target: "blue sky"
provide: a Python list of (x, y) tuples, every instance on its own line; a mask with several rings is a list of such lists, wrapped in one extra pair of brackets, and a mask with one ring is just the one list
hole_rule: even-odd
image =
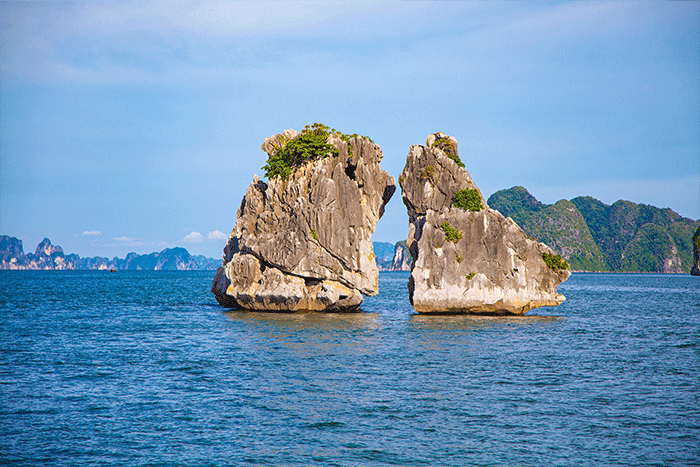
[[(427, 135), (440, 130), (457, 138), (462, 160), (485, 195), (520, 184), (545, 203), (589, 194), (609, 204), (621, 198), (671, 209), (695, 220), (700, 217), (700, 2), (467, 2), (309, 2), (140, 3), (0, 2), (0, 233), (21, 238), (28, 252), (44, 237), (81, 256), (124, 256), (131, 251), (145, 253), (182, 245), (192, 253), (219, 258), (245, 190), (267, 159), (260, 147), (266, 136), (319, 121), (342, 131), (368, 135), (383, 148), (383, 168), (398, 178), (411, 144), (424, 144)], [(408, 219), (398, 190), (376, 230), (374, 240), (394, 242), (406, 238)]]

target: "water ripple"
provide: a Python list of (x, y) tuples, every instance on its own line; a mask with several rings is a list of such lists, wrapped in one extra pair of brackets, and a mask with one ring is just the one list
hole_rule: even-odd
[(113, 274), (96, 272), (2, 271), (0, 275), (0, 424), (0, 462), (28, 465), (633, 465), (699, 465), (700, 383), (696, 373), (700, 365), (700, 289), (697, 277), (665, 275), (575, 274), (559, 288), (568, 298), (560, 307), (534, 310), (523, 317), (424, 316), (415, 314), (408, 302), (405, 273), (381, 273), (379, 295), (366, 299), (359, 314), (264, 314), (221, 310), (208, 292), (212, 274), (195, 272), (128, 272)]

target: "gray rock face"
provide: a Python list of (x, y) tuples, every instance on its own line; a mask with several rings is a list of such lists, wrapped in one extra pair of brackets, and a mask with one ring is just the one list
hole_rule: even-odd
[(693, 236), (694, 254), (694, 258), (693, 265), (691, 271), (691, 275), (700, 276), (700, 225), (696, 230)]
[[(459, 313), (522, 314), (533, 308), (559, 305), (565, 298), (556, 291), (557, 286), (570, 276), (568, 269), (553, 270), (545, 262), (542, 255), (554, 253), (549, 247), (526, 236), (513, 220), (488, 207), (485, 200), (466, 169), (458, 166), (457, 140), (441, 133), (430, 135), (425, 146), (413, 145), (410, 149), (405, 167), (399, 179), (404, 203), (409, 213), (409, 230), (407, 245), (414, 259), (408, 286), (411, 302), (418, 313)], [(475, 190), (474, 197), (480, 199), (483, 209), (476, 211), (453, 206), (455, 195), (464, 189)]]
[[(222, 306), (265, 311), (355, 311), (363, 301), (362, 294), (370, 296), (378, 293), (378, 271), (373, 251), (372, 235), (386, 204), (396, 190), (395, 180), (379, 166), (383, 154), (378, 146), (366, 138), (356, 137), (347, 142), (333, 133), (327, 141), (338, 149), (339, 155), (332, 155), (306, 163), (296, 169), (287, 179), (273, 178), (266, 184), (255, 176), (237, 212), (237, 221), (224, 251), (224, 264), (217, 272), (211, 289)], [(272, 155), (281, 138), (292, 139), (299, 135), (293, 129), (266, 139), (262, 149)]]

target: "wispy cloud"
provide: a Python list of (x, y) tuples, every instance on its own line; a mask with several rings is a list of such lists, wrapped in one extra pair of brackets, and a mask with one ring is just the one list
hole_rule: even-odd
[(216, 230), (208, 232), (207, 237), (210, 240), (224, 240), (228, 239), (228, 236), (222, 232), (218, 230)]
[(113, 240), (120, 243), (135, 243), (139, 242), (140, 244), (140, 239), (132, 237), (121, 236), (119, 237), (114, 237)]
[[(398, 9), (394, 3), (318, 2), (237, 2), (178, 4), (166, 3), (80, 3), (4, 5), (0, 32), (0, 53), (6, 73), (30, 76), (34, 79), (78, 83), (136, 83), (140, 85), (227, 80), (236, 80), (251, 73), (268, 76), (268, 67), (292, 69), (294, 57), (315, 59), (311, 49), (328, 51), (331, 58), (313, 64), (313, 72), (317, 72), (318, 65), (347, 60), (352, 71), (382, 47), (363, 48), (377, 41), (398, 41), (396, 45), (407, 49), (398, 56), (413, 63), (434, 57), (437, 47), (442, 55), (452, 55), (444, 47), (444, 31), (449, 30), (456, 50), (472, 49), (482, 54), (487, 49), (516, 46), (525, 40), (574, 39), (581, 34), (595, 34), (594, 29), (608, 27), (608, 19), (624, 17), (617, 4), (576, 3), (532, 9), (526, 6), (515, 9), (479, 2), (456, 2), (449, 4), (414, 2), (404, 3)], [(395, 65), (397, 50), (390, 48), (391, 54), (381, 54), (368, 68), (380, 66), (384, 75)], [(325, 41), (359, 48), (362, 59)], [(408, 50), (412, 43), (425, 43), (428, 50)], [(572, 25), (587, 25), (572, 38)], [(412, 24), (412, 33), (407, 34), (405, 24)]]
[(202, 242), (204, 238), (202, 234), (198, 232), (194, 231), (182, 238), (180, 242), (191, 243), (200, 243)]
[(94, 230), (92, 231), (83, 231), (82, 236), (98, 236), (102, 235), (102, 232), (98, 230)]
[(108, 243), (104, 246), (121, 246), (138, 247), (146, 245), (141, 239), (133, 237), (121, 236), (119, 237), (113, 237), (114, 243)]

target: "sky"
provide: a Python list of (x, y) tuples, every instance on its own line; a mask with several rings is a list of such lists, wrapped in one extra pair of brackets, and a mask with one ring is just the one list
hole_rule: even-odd
[[(458, 139), (460, 157), (485, 196), (521, 184), (544, 204), (589, 195), (609, 204), (621, 199), (672, 209), (691, 220), (700, 218), (700, 2), (293, 2), (282, 2), (164, 3), (140, 2), (0, 2), (0, 234), (21, 238), (28, 253), (45, 237), (79, 256), (124, 257), (128, 252), (147, 253), (181, 245), (192, 253), (220, 258), (246, 189), (268, 158), (260, 147), (266, 137), (318, 121), (343, 132), (369, 135), (383, 150), (382, 167), (398, 180), (410, 147), (438, 130)], [(398, 189), (375, 230), (374, 241), (394, 242), (407, 238), (408, 218)]]

